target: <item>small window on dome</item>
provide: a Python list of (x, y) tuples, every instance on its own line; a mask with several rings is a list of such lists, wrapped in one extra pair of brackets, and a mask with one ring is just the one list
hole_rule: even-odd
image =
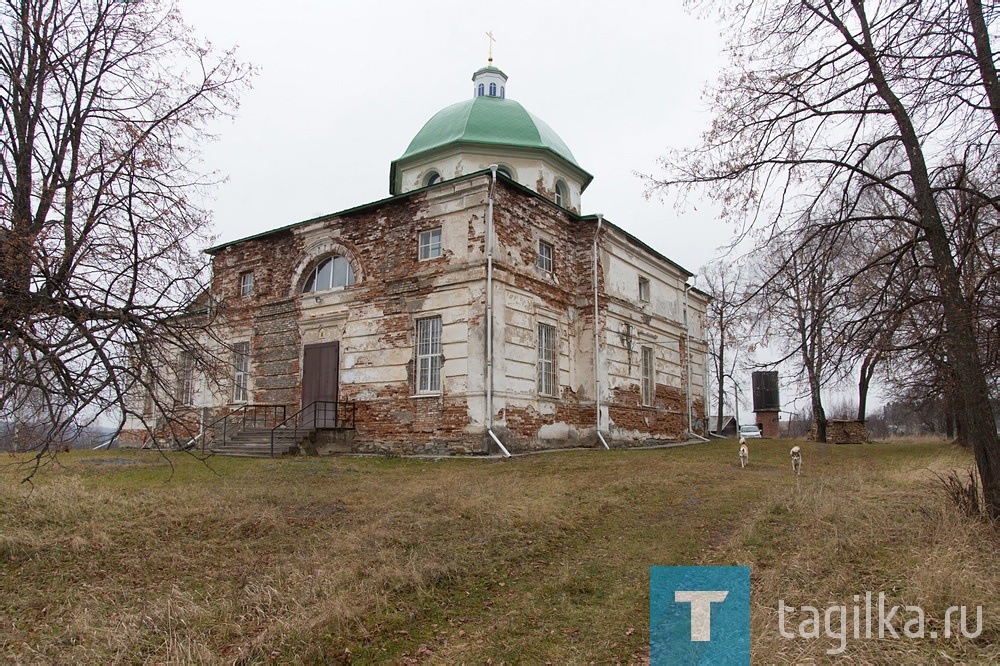
[(497, 168), (498, 173), (502, 175), (511, 180), (514, 180), (514, 176), (509, 168), (501, 165)]
[(568, 189), (565, 182), (562, 180), (558, 180), (555, 187), (555, 204), (561, 207), (567, 207), (569, 202)]
[(506, 87), (502, 86), (500, 88), (500, 96), (502, 99), (505, 98), (505, 88)]
[(320, 262), (309, 276), (303, 289), (303, 293), (329, 290), (333, 288), (350, 286), (355, 283), (354, 273), (349, 261), (345, 258), (340, 256), (332, 256)]
[(489, 95), (493, 97), (497, 96), (497, 88), (496, 83), (490, 83), (489, 91)]
[(443, 179), (437, 171), (430, 171), (425, 177), (424, 182), (424, 186), (430, 186), (442, 182)]
[(483, 83), (478, 84), (478, 96), (483, 96), (485, 93), (485, 87)]

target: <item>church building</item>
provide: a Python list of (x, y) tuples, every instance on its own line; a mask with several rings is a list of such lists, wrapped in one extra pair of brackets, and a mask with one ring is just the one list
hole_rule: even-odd
[[(703, 322), (708, 296), (692, 285), (693, 274), (602, 216), (582, 214), (582, 198), (592, 178), (555, 131), (508, 96), (507, 75), (491, 64), (474, 73), (471, 98), (444, 108), (426, 122), (389, 170), (389, 198), (212, 247), (211, 301), (219, 307), (212, 325), (232, 366), (225, 383), (210, 387), (193, 364), (177, 363), (176, 414), (189, 413), (189, 444), (230, 452), (253, 439), (241, 431), (256, 429), (258, 445), (274, 428), (281, 452), (508, 453), (559, 447), (620, 447), (680, 441), (703, 432), (707, 384)], [(122, 435), (123, 445), (143, 439), (135, 417)]]

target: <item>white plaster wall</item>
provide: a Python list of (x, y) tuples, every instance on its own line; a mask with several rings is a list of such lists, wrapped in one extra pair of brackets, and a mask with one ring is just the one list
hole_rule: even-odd
[(488, 152), (466, 150), (442, 153), (407, 164), (401, 171), (401, 193), (424, 187), (430, 170), (437, 171), (445, 181), (488, 168), (493, 164), (504, 165), (510, 169), (518, 183), (549, 198), (553, 199), (556, 181), (561, 179), (566, 182), (570, 200), (564, 207), (577, 212), (581, 210), (581, 180), (568, 170), (557, 165), (556, 160), (546, 159), (547, 153), (540, 151), (507, 151), (493, 148)]
[[(569, 314), (546, 306), (540, 297), (511, 285), (501, 283), (496, 285), (495, 301), (497, 314), (495, 328), (498, 342), (495, 349), (494, 402), (497, 413), (508, 407), (533, 410), (541, 415), (555, 413), (555, 405), (563, 396), (565, 389), (573, 389), (572, 382), (580, 373), (576, 365), (583, 351), (579, 349), (575, 322), (570, 321)], [(557, 334), (557, 379), (560, 395), (554, 396), (539, 395), (537, 389), (537, 372), (538, 364), (537, 332), (539, 322), (555, 326)], [(546, 430), (545, 437), (554, 437), (569, 426), (563, 425)]]
[[(689, 291), (687, 298), (689, 329), (684, 320), (685, 288), (687, 275), (676, 267), (633, 245), (613, 231), (602, 238), (601, 261), (605, 271), (605, 287), (612, 300), (603, 315), (604, 377), (608, 397), (614, 389), (638, 388), (641, 381), (641, 347), (646, 346), (654, 349), (656, 382), (676, 389), (686, 397), (688, 390), (687, 360), (680, 353), (683, 346), (687, 345), (690, 362), (690, 394), (692, 401), (705, 395), (705, 367), (707, 348), (702, 339), (701, 324), (707, 304), (698, 292)], [(640, 275), (650, 281), (650, 300), (646, 302), (640, 301), (638, 287)]]

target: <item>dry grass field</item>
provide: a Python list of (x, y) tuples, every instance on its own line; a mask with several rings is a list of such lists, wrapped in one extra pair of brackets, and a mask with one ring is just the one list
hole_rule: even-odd
[[(648, 658), (649, 565), (750, 565), (752, 573), (752, 646), (754, 663), (1000, 663), (1000, 539), (996, 530), (959, 516), (940, 491), (933, 472), (969, 468), (972, 456), (938, 441), (835, 447), (804, 443), (803, 476), (791, 476), (787, 441), (751, 442), (750, 468), (742, 471), (731, 440), (665, 450), (556, 452), (501, 461), (474, 459), (424, 460), (364, 458), (258, 460), (212, 458), (207, 466), (183, 454), (168, 454), (120, 451), (62, 454), (27, 486), (17, 458), (7, 457), (0, 473), (0, 660), (11, 663), (641, 663)], [(885, 593), (888, 603), (923, 607), (927, 629), (940, 631), (946, 607), (962, 605), (983, 610), (982, 632), (975, 638), (848, 638), (843, 654), (829, 655), (840, 643), (833, 638), (784, 638), (778, 628), (778, 605), (849, 606), (867, 591)]]

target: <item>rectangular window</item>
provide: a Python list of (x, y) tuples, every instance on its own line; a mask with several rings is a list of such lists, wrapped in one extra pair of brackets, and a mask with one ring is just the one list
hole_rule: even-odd
[(542, 395), (557, 395), (557, 384), (556, 380), (557, 364), (557, 349), (556, 330), (554, 326), (538, 323), (538, 393)]
[(248, 296), (252, 294), (254, 289), (254, 275), (252, 271), (248, 272), (245, 272), (240, 275), (240, 290), (241, 296)]
[(419, 260), (425, 260), (440, 257), (442, 254), (442, 228), (438, 228), (420, 233), (419, 238)]
[(643, 302), (650, 302), (650, 282), (647, 278), (639, 276), (638, 281), (638, 288), (639, 300)]
[(537, 267), (547, 272), (552, 272), (553, 268), (553, 259), (554, 249), (552, 245), (543, 241), (539, 241), (538, 246), (538, 252)]
[(248, 386), (250, 362), (250, 346), (249, 342), (242, 342), (234, 344), (234, 371), (233, 394), (233, 402), (246, 402), (248, 398)]
[(442, 324), (440, 316), (417, 319), (417, 392), (421, 394), (439, 393), (441, 389), (441, 336)]
[(649, 406), (653, 405), (655, 396), (655, 358), (653, 348), (643, 346), (641, 349), (641, 395), (642, 405)]
[(177, 366), (177, 375), (176, 398), (177, 402), (182, 405), (190, 405), (193, 401), (194, 377), (194, 358), (189, 352), (181, 352), (178, 357)]

